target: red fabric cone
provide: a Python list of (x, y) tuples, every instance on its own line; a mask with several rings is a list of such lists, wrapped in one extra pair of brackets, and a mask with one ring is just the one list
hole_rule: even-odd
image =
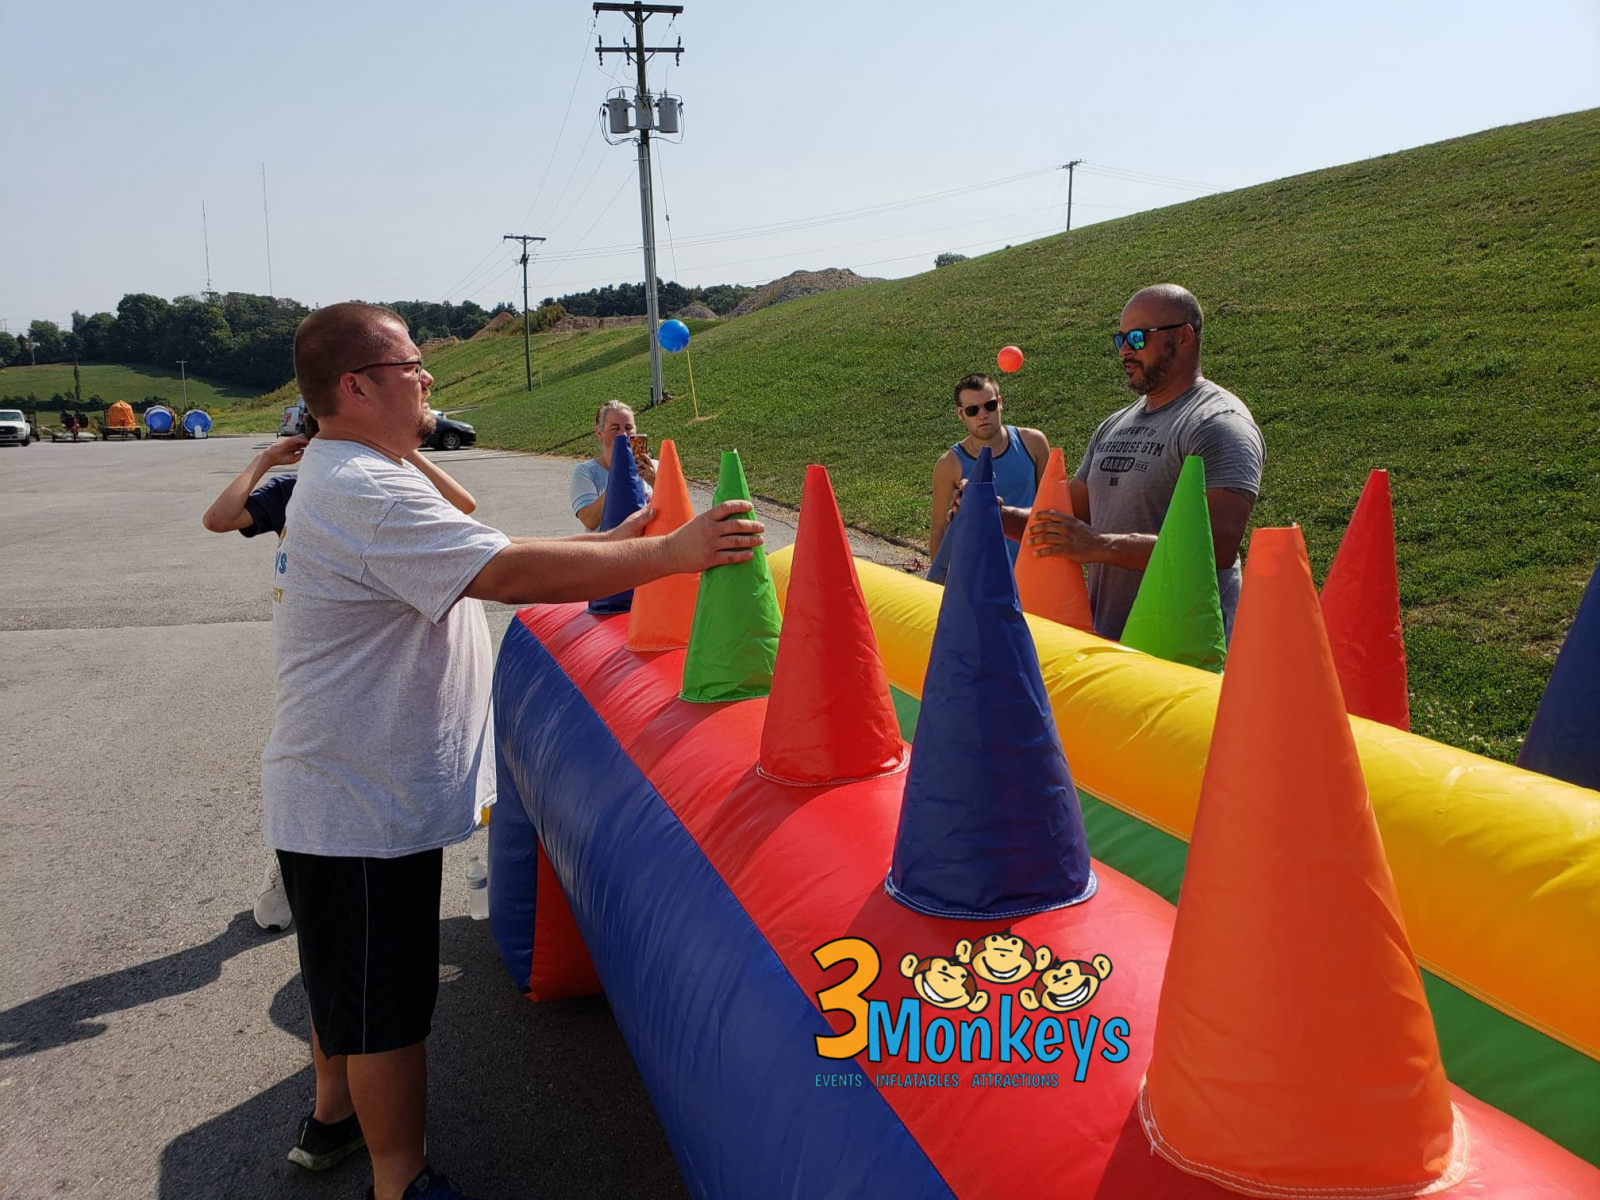
[(1410, 731), (1405, 650), (1402, 634), (1392, 506), (1387, 470), (1372, 470), (1322, 588), (1321, 603), (1323, 618), (1348, 713)]
[(760, 748), (759, 772), (774, 781), (810, 786), (839, 783), (891, 773), (905, 766), (906, 755), (886, 676), (828, 474), (822, 466), (808, 466), (781, 630)]

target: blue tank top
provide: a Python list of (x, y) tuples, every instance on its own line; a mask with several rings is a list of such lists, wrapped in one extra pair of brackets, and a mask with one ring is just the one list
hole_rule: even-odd
[[(1010, 507), (1031, 508), (1035, 499), (1037, 483), (1035, 465), (1016, 426), (1006, 427), (1009, 440), (1005, 451), (992, 459), (995, 488), (1003, 503)], [(948, 570), (952, 541), (948, 529), (926, 577), (930, 581), (943, 584)], [(978, 460), (965, 450), (963, 443), (959, 442), (951, 446), (960, 461), (962, 480), (968, 479)], [(1008, 538), (1005, 546), (1014, 565), (1021, 544)]]

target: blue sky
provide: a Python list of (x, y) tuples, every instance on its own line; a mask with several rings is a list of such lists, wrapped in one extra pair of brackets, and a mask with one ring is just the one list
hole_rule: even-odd
[[(661, 276), (687, 283), (762, 282), (796, 269), (837, 266), (886, 277), (925, 271), (942, 250), (976, 254), (1060, 229), (1065, 217), (1064, 161), (1078, 157), (1074, 226), (1532, 118), (1600, 106), (1600, 4), (1593, 0), (1354, 2), (1322, 6), (1279, 3), (850, 3), (822, 0), (799, 4), (690, 0), (674, 23), (653, 17), (649, 38), (685, 42), (682, 66), (657, 57), (649, 81), (685, 98), (683, 141), (658, 147), (657, 216)], [(0, 316), (14, 332), (29, 319), (112, 308), (124, 292), (197, 293), (207, 282), (200, 206), (208, 213), (211, 282), (219, 290), (268, 291), (261, 169), (268, 175), (272, 291), (314, 304), (350, 298), (521, 300), (506, 231), (548, 236), (529, 283), (533, 299), (642, 277), (634, 148), (603, 141), (595, 114), (608, 90), (633, 78), (618, 56), (596, 64), (595, 34), (617, 45), (625, 20), (572, 0), (494, 6), (409, 3), (0, 3), (0, 104), (11, 119), (0, 187)], [(839, 217), (882, 204), (891, 212)]]

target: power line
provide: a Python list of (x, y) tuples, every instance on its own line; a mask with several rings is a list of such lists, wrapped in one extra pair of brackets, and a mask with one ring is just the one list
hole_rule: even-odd
[(542, 196), (562, 140), (577, 90), (582, 80), (584, 63), (588, 52), (587, 38), (595, 26), (598, 18), (592, 17), (588, 28), (585, 32), (573, 84), (559, 131), (552, 146), (551, 153), (533, 200), (526, 211), (517, 223), (523, 224), (533, 212)]

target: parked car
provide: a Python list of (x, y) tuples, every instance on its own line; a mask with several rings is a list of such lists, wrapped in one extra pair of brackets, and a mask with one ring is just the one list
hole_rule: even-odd
[(281, 423), (277, 436), (281, 437), (298, 436), (304, 433), (305, 423), (307, 412), (303, 398), (297, 397), (296, 403), (284, 409)]
[(18, 410), (0, 410), (0, 445), (14, 445), (27, 446), (32, 439), (32, 431), (23, 413)]
[(472, 425), (445, 416), (436, 410), (432, 410), (436, 421), (436, 428), (430, 439), (423, 444), (430, 448), (444, 450), (453, 450), (476, 444), (476, 431)]

